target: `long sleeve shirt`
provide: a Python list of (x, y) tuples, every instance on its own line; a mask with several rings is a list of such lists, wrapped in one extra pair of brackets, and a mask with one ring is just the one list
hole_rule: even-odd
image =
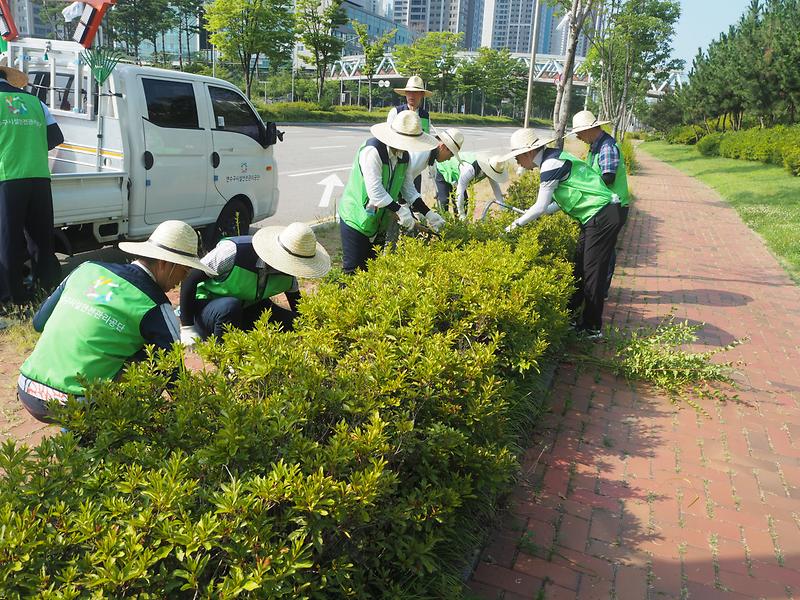
[[(383, 164), (377, 149), (371, 146), (366, 146), (360, 151), (359, 162), (369, 200), (368, 207), (375, 209), (389, 206), (394, 201), (383, 184), (382, 177)], [(401, 194), (407, 202), (413, 202), (419, 195), (415, 187), (411, 169), (407, 168), (401, 190)], [(405, 152), (388, 147), (389, 166), (391, 174), (395, 171), (399, 159)]]
[[(462, 162), (459, 166), (459, 177), (456, 188), (456, 204), (459, 216), (465, 215), (465, 202), (467, 190), (469, 185), (477, 175), (474, 164), (466, 162)], [(503, 203), (503, 195), (499, 184), (488, 176), (487, 178), (492, 188), (496, 202)]]
[(552, 214), (560, 210), (558, 204), (553, 201), (553, 196), (559, 184), (570, 177), (572, 165), (571, 161), (558, 158), (561, 150), (545, 148), (533, 161), (540, 169), (540, 184), (536, 202), (520, 217), (516, 221), (519, 227), (535, 220), (544, 214)]

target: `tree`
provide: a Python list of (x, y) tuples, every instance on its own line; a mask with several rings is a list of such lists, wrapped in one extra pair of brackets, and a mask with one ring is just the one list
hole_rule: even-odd
[(64, 20), (62, 13), (66, 5), (62, 0), (34, 0), (30, 3), (38, 7), (38, 17), (50, 27), (57, 40), (65, 40), (69, 39), (66, 23)]
[(191, 64), (190, 36), (199, 32), (201, 28), (201, 21), (200, 16), (205, 3), (204, 0), (172, 0), (172, 4), (176, 13), (178, 22), (179, 62), (182, 70), (183, 68), (183, 56), (184, 40), (183, 36), (185, 33), (185, 43), (187, 62)]
[(347, 24), (347, 17), (341, 5), (343, 0), (297, 0), (295, 17), (301, 40), (310, 53), (301, 57), (315, 66), (317, 82), (317, 100), (320, 101), (322, 97), (327, 69), (340, 55), (345, 43), (344, 38), (335, 34), (338, 28)]
[(214, 0), (206, 9), (205, 16), (208, 28), (212, 33), (210, 40), (227, 59), (238, 62), (244, 78), (246, 95), (250, 98), (254, 75), (259, 59), (264, 55), (270, 62), (285, 60), (291, 54), (294, 41), (294, 22), (291, 12), (289, 0)]
[(396, 65), (399, 71), (405, 75), (419, 75), (427, 85), (428, 89), (438, 89), (442, 111), (449, 84), (455, 84), (454, 73), (458, 64), (457, 53), (460, 48), (464, 33), (440, 32), (430, 32), (418, 38), (410, 45), (396, 47), (393, 53)]
[(572, 82), (575, 66), (575, 56), (580, 35), (586, 23), (587, 18), (595, 7), (596, 0), (556, 0), (555, 4), (560, 6), (567, 11), (566, 16), (569, 28), (564, 66), (564, 70), (557, 84), (557, 93), (553, 113), (553, 122), (558, 145), (563, 147), (563, 138), (569, 117)]
[(366, 24), (353, 20), (351, 24), (356, 34), (363, 51), (364, 57), (364, 65), (361, 72), (366, 75), (368, 80), (368, 110), (372, 112), (372, 84), (374, 76), (382, 58), (384, 57), (385, 48), (394, 36), (398, 29), (393, 29), (379, 37), (372, 39), (368, 34), (368, 28)]
[(601, 35), (595, 36), (592, 49), (585, 64), (597, 86), (600, 97), (601, 117), (614, 121), (614, 135), (621, 140), (629, 124), (634, 108), (640, 105), (649, 87), (650, 79), (654, 73), (663, 73), (682, 68), (683, 61), (671, 59), (671, 42), (680, 13), (680, 3), (676, 0), (605, 0), (600, 7), (605, 26)]

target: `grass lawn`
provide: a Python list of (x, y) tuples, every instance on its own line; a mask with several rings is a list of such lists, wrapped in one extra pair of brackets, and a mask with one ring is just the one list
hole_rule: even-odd
[(672, 145), (662, 142), (645, 142), (638, 147), (712, 187), (735, 208), (746, 224), (763, 238), (772, 252), (778, 257), (796, 283), (800, 283), (800, 177), (792, 177), (782, 168), (755, 162), (716, 157), (706, 157), (701, 155), (694, 146)]

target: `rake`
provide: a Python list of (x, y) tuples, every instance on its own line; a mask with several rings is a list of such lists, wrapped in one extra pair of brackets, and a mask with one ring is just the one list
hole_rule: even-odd
[(99, 47), (82, 51), (81, 58), (89, 67), (94, 78), (98, 85), (98, 105), (97, 109), (98, 121), (97, 132), (96, 165), (98, 172), (101, 170), (101, 156), (103, 132), (103, 116), (100, 111), (99, 98), (103, 95), (100, 91), (103, 85), (110, 76), (117, 64), (123, 57), (124, 55), (116, 50), (111, 48)]

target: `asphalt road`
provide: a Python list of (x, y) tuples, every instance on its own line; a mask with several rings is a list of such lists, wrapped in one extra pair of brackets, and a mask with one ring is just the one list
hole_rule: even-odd
[[(369, 126), (356, 126), (332, 124), (308, 126), (279, 126), (285, 133), (283, 142), (278, 143), (275, 154), (278, 165), (280, 198), (277, 214), (268, 219), (260, 222), (255, 226), (272, 225), (284, 225), (296, 221), (312, 222), (333, 216), (336, 199), (340, 197), (349, 174), (356, 150), (369, 136)], [(501, 153), (506, 151), (509, 138), (515, 127), (461, 127), (465, 140), (464, 150)], [(549, 133), (542, 129), (538, 134), (545, 136)], [(431, 181), (422, 185), (432, 185)]]

